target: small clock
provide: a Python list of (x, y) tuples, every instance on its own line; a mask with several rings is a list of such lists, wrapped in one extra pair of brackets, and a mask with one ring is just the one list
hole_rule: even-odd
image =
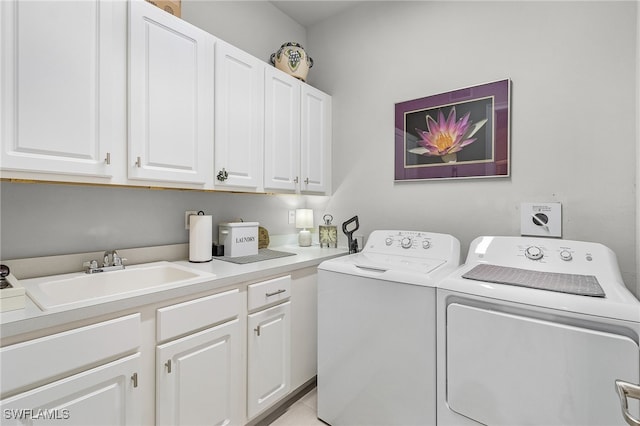
[(334, 225), (330, 225), (333, 218), (330, 214), (323, 215), (324, 225), (319, 225), (319, 239), (320, 247), (330, 247), (337, 248), (337, 227)]

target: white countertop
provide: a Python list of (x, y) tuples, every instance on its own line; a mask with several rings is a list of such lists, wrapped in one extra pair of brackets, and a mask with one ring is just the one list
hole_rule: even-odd
[(295, 244), (277, 247), (268, 247), (273, 250), (295, 253), (295, 255), (246, 264), (237, 264), (213, 258), (212, 262), (202, 263), (193, 263), (183, 260), (172, 262), (182, 266), (214, 274), (215, 276), (204, 281), (168, 289), (151, 289), (147, 292), (133, 296), (126, 296), (109, 302), (97, 303), (74, 304), (73, 307), (64, 307), (43, 311), (27, 296), (24, 309), (0, 313), (0, 336), (4, 338), (94, 317), (105, 315), (154, 303), (159, 303), (181, 297), (258, 280), (268, 277), (288, 273), (295, 270), (316, 266), (325, 260), (349, 253), (345, 248), (321, 248), (317, 245), (310, 247), (300, 247)]

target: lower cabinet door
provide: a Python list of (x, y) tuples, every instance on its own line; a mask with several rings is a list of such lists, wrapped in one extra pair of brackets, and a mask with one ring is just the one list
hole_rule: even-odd
[(157, 346), (156, 357), (156, 425), (234, 425), (242, 423), (241, 350), (239, 319), (235, 319), (221, 325)]
[(0, 401), (3, 425), (45, 424), (68, 425), (139, 425), (141, 422), (139, 401), (141, 390), (138, 386), (138, 373), (140, 366), (140, 353), (132, 355), (74, 375)]
[(291, 308), (291, 302), (287, 302), (249, 315), (247, 324), (248, 330), (248, 418), (250, 419), (290, 392), (290, 384)]

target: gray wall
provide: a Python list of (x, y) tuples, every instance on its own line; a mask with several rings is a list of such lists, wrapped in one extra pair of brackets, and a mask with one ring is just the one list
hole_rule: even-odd
[[(635, 225), (635, 145), (638, 114), (634, 96), (638, 82), (636, 67), (637, 37), (636, 2), (366, 2), (308, 29), (308, 43), (315, 60), (311, 83), (333, 95), (333, 168), (334, 194), (327, 208), (339, 214), (358, 213), (366, 233), (379, 228), (421, 229), (454, 234), (466, 249), (473, 238), (482, 235), (520, 235), (520, 202), (562, 202), (564, 238), (600, 242), (616, 251), (627, 287), (636, 290)], [(393, 183), (394, 103), (506, 78), (512, 79), (511, 152), (512, 177), (497, 179)]]
[(12, 259), (128, 248), (184, 243), (188, 242), (188, 232), (184, 227), (184, 214), (186, 210), (201, 210), (213, 216), (215, 240), (218, 223), (237, 220), (256, 221), (268, 229), (271, 235), (282, 235), (296, 233), (295, 226), (288, 224), (287, 210), (309, 204), (310, 208), (316, 207), (310, 198), (322, 201), (327, 197), (306, 197), (291, 195), (241, 194), (172, 190), (151, 190), (139, 188), (119, 188), (48, 184), (4, 183), (0, 184), (2, 207), (0, 219), (2, 259)]
[(262, 1), (222, 1), (182, 0), (182, 18), (223, 40), (269, 63), (270, 55), (277, 50), (284, 42), (295, 41), (307, 46), (306, 29), (273, 6), (270, 2)]

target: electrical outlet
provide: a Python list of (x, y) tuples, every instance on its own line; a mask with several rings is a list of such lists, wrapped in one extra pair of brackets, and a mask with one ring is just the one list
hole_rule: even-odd
[(562, 237), (562, 220), (561, 203), (555, 203), (521, 203), (521, 235), (535, 236)]
[(190, 229), (190, 224), (189, 226), (190, 220), (191, 219), (189, 219), (191, 215), (197, 215), (198, 213), (198, 211), (186, 211), (185, 214), (185, 229), (188, 230)]
[(288, 224), (295, 224), (295, 210), (289, 210), (288, 213)]

